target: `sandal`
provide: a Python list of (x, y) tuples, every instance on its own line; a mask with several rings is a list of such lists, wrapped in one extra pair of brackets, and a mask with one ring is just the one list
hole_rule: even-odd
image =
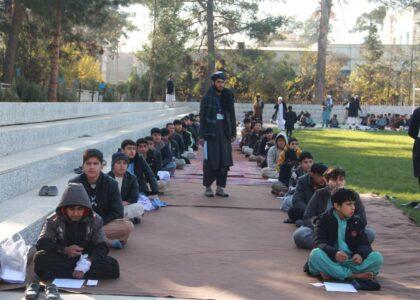
[(38, 296), (41, 290), (41, 286), (37, 283), (33, 282), (34, 283), (29, 283), (26, 287), (24, 294), (25, 299), (30, 300), (36, 299)]
[(56, 285), (51, 283), (51, 284), (46, 285), (45, 290), (45, 296), (47, 300), (56, 300), (60, 299), (60, 296), (59, 291)]
[(48, 195), (49, 187), (47, 186), (42, 186), (39, 192), (39, 196), (46, 196)]
[(47, 195), (50, 196), (57, 196), (58, 194), (58, 188), (55, 186), (50, 186), (48, 187), (48, 191)]

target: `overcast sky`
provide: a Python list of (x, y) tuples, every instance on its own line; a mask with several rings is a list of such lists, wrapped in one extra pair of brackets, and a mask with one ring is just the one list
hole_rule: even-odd
[[(334, 18), (332, 21), (333, 30), (329, 38), (335, 43), (345, 44), (354, 43), (363, 43), (363, 36), (359, 34), (350, 33), (358, 16), (365, 12), (371, 11), (376, 5), (366, 0), (343, 0), (339, 1), (334, 1), (335, 5), (333, 7)], [(304, 21), (311, 16), (313, 12), (319, 7), (319, 1), (315, 0), (287, 0), (283, 1), (275, 0), (262, 0), (260, 6), (261, 15), (282, 15), (293, 16), (300, 21)], [(129, 33), (128, 38), (121, 43), (120, 52), (131, 52), (142, 49), (142, 45), (147, 42), (148, 35), (151, 30), (151, 22), (148, 11), (142, 5), (134, 5), (126, 9), (133, 14), (132, 21), (138, 29)], [(344, 4), (341, 5), (337, 4), (340, 2)]]

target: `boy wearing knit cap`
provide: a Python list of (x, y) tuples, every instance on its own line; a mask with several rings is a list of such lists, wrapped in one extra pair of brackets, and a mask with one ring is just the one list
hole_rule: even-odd
[(44, 225), (36, 245), (37, 252), (34, 257), (34, 271), (41, 279), (50, 280), (56, 278), (100, 279), (119, 278), (119, 266), (117, 261), (113, 258), (107, 255), (109, 251), (106, 241), (107, 241), (103, 228), (103, 221), (101, 217), (93, 211), (91, 202), (87, 193), (82, 184), (78, 183), (70, 183), (64, 192), (61, 201), (57, 207), (55, 214), (48, 218)]
[(118, 188), (121, 194), (122, 203), (124, 207), (124, 217), (129, 219), (134, 223), (132, 224), (137, 224), (141, 222), (141, 218), (144, 214), (144, 210), (141, 204), (138, 203), (139, 191), (139, 187), (136, 176), (127, 171), (128, 166), (129, 162), (129, 157), (125, 153), (121, 152), (117, 152), (112, 155), (112, 164), (111, 166), (112, 170), (107, 174), (116, 180), (118, 184)]

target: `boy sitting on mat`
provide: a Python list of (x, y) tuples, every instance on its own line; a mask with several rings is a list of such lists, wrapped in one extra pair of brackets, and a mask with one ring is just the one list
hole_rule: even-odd
[[(327, 210), (332, 207), (331, 198), (331, 194), (337, 190), (345, 186), (346, 178), (346, 174), (345, 170), (339, 167), (330, 167), (324, 174), (327, 186), (316, 191), (310, 200), (306, 208), (303, 218), (304, 224), (296, 230), (293, 236), (296, 245), (299, 247), (312, 250), (313, 246), (313, 223), (317, 218), (319, 216)], [(355, 212), (354, 214), (361, 218), (361, 219), (367, 225), (367, 220), (364, 206), (358, 194), (355, 191)], [(371, 245), (375, 237), (375, 232), (370, 228), (365, 227), (365, 232)]]
[(333, 207), (321, 215), (315, 227), (315, 244), (316, 248), (311, 251), (307, 265), (305, 265), (305, 271), (312, 275), (316, 276), (320, 275), (324, 280), (328, 280), (332, 278), (340, 280), (355, 279), (363, 279), (362, 283), (371, 286), (380, 285), (372, 281), (378, 273), (383, 263), (383, 258), (381, 253), (372, 250), (365, 232), (365, 224), (358, 216), (354, 215), (355, 211), (356, 193), (352, 190), (343, 188), (337, 190), (331, 197)]
[(141, 222), (141, 219), (144, 213), (143, 206), (138, 202), (139, 194), (139, 187), (136, 176), (127, 171), (128, 166), (129, 162), (129, 157), (125, 153), (121, 152), (117, 152), (112, 155), (112, 162), (111, 166), (112, 170), (107, 174), (116, 180), (118, 184), (118, 188), (120, 192), (123, 206), (124, 210), (124, 217), (129, 219), (133, 224), (137, 224)]
[(103, 229), (107, 238), (108, 246), (116, 249), (120, 249), (126, 244), (133, 229), (133, 224), (128, 219), (124, 218), (124, 211), (120, 193), (118, 189), (118, 184), (113, 178), (102, 172), (103, 164), (103, 156), (102, 152), (96, 149), (87, 149), (83, 154), (83, 173), (69, 181), (71, 183), (81, 183), (87, 192), (93, 210), (102, 218), (104, 225)]
[(57, 278), (73, 278), (106, 279), (119, 277), (119, 264), (115, 259), (107, 255), (109, 250), (106, 243), (107, 239), (103, 230), (103, 223), (102, 218), (93, 211), (90, 199), (82, 184), (78, 183), (70, 183), (64, 192), (61, 201), (56, 209), (55, 214), (48, 218), (44, 225), (36, 245), (37, 252), (34, 257), (34, 268), (35, 272), (41, 279), (50, 280)]

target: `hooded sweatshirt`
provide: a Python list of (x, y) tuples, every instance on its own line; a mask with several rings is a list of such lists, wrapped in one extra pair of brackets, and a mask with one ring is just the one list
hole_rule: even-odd
[(277, 164), (277, 160), (282, 150), (278, 148), (277, 143), (279, 138), (282, 137), (287, 141), (287, 137), (286, 137), (282, 134), (278, 134), (275, 140), (275, 144), (269, 148), (268, 152), (267, 153), (267, 166), (270, 168), (275, 169)]
[[(93, 212), (89, 196), (81, 183), (70, 183), (64, 192), (62, 198), (53, 215), (47, 218), (46, 222), (43, 227), (36, 245), (38, 251), (43, 250), (49, 252), (56, 252), (64, 255), (64, 248), (73, 245), (77, 245), (83, 248), (83, 254), (88, 254), (89, 260), (93, 261), (104, 258), (108, 253), (108, 248), (106, 244), (106, 238), (103, 229), (103, 222), (100, 216)], [(86, 214), (78, 221), (72, 221), (65, 213), (65, 206), (82, 206), (86, 208)]]

